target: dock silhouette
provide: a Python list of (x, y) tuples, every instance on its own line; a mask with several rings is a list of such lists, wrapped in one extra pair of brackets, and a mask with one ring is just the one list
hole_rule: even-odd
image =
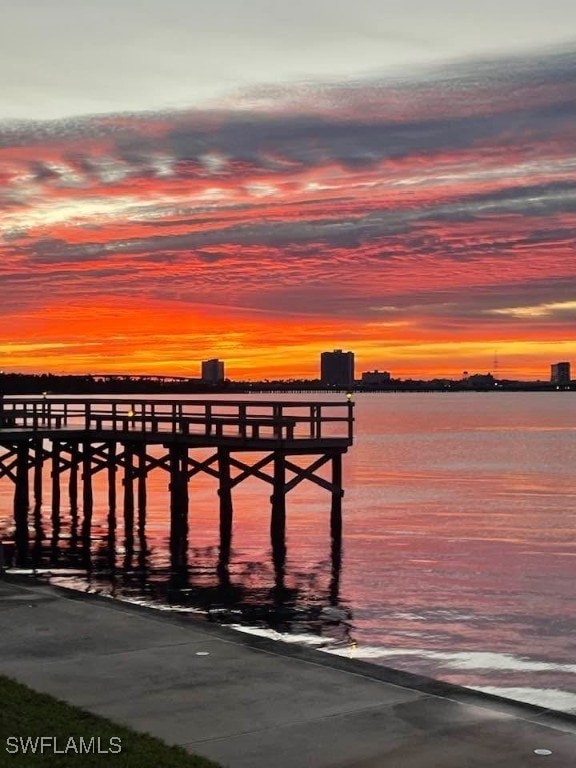
[[(353, 443), (354, 405), (350, 397), (347, 401), (183, 400), (139, 398), (7, 397), (0, 399), (0, 479), (8, 478), (14, 485), (15, 564), (23, 567), (30, 562), (30, 520), (31, 500), (37, 510), (49, 496), (53, 532), (59, 529), (63, 490), (67, 490), (70, 508), (84, 542), (90, 542), (94, 502), (92, 479), (98, 472), (106, 473), (110, 514), (108, 526), (116, 525), (112, 515), (120, 500), (128, 548), (136, 531), (142, 536), (146, 526), (147, 475), (155, 468), (165, 471), (167, 479), (170, 555), (173, 570), (185, 568), (188, 546), (188, 517), (191, 480), (201, 472), (216, 478), (219, 514), (221, 562), (225, 564), (229, 558), (233, 528), (233, 489), (248, 478), (255, 478), (271, 486), (270, 535), (276, 562), (282, 562), (285, 546), (287, 493), (306, 479), (330, 492), (330, 534), (338, 549), (342, 534), (342, 457)], [(308, 457), (307, 467), (294, 462), (294, 457)], [(329, 479), (318, 472), (328, 465), (331, 469)], [(122, 499), (117, 499), (120, 475)], [(211, 449), (208, 457), (197, 455)], [(45, 482), (48, 468), (51, 482)]]

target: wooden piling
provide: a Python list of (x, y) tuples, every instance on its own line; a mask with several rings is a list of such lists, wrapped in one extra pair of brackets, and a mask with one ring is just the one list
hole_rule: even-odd
[(219, 485), (218, 491), (220, 511), (220, 560), (222, 564), (228, 562), (231, 548), (233, 517), (233, 509), (231, 487), (230, 454), (227, 449), (222, 447), (218, 449), (218, 463)]
[(108, 504), (109, 510), (116, 509), (116, 484), (117, 462), (117, 457), (116, 453), (117, 447), (116, 441), (112, 440), (108, 444), (107, 456), (106, 460), (107, 482), (107, 486)]
[(52, 447), (52, 458), (51, 481), (52, 488), (51, 507), (52, 535), (57, 538), (61, 527), (60, 514), (61, 500), (60, 477), (60, 458), (61, 446), (59, 442), (54, 441)]
[(34, 498), (35, 504), (38, 508), (42, 503), (43, 481), (43, 476), (42, 472), (43, 466), (43, 440), (34, 440), (33, 446), (34, 456), (33, 460), (34, 470)]
[(33, 513), (34, 537), (34, 541), (32, 551), (32, 562), (36, 563), (41, 561), (44, 536), (44, 532), (42, 522), (41, 502), (35, 501)]
[(70, 447), (70, 468), (68, 490), (70, 506), (72, 517), (78, 509), (78, 473), (80, 458), (79, 446), (75, 443), (72, 443)]
[(134, 533), (134, 487), (133, 483), (134, 477), (134, 446), (130, 443), (124, 443), (124, 475), (123, 480), (124, 496), (123, 500), (124, 520), (124, 530), (127, 547), (131, 544), (133, 547)]
[(137, 474), (137, 498), (138, 520), (138, 530), (140, 534), (145, 526), (146, 518), (147, 496), (147, 456), (145, 444), (139, 444), (137, 452), (138, 461)]
[(286, 478), (285, 457), (282, 451), (278, 450), (274, 454), (273, 466), (274, 470), (273, 481), (273, 492), (271, 498), (272, 506), (270, 532), (272, 542), (282, 542), (285, 540), (286, 518)]
[(107, 444), (106, 463), (107, 487), (108, 508), (107, 521), (108, 528), (107, 535), (107, 556), (108, 566), (113, 574), (116, 568), (116, 530), (117, 526), (116, 505), (116, 500), (117, 446), (116, 441), (111, 441)]
[(29, 526), (28, 522), (29, 506), (29, 444), (27, 441), (19, 444), (16, 451), (16, 478), (14, 494), (15, 543), (16, 547), (16, 563), (21, 566), (26, 565), (29, 557)]
[(329, 600), (331, 605), (335, 606), (339, 604), (340, 581), (342, 562), (342, 543), (340, 539), (333, 537), (331, 541), (331, 575), (329, 587)]
[(188, 504), (187, 447), (179, 444), (171, 444), (169, 450), (170, 482), (169, 486), (170, 498), (170, 539), (171, 561), (173, 570), (182, 571), (187, 565), (188, 525)]
[(92, 524), (93, 506), (92, 471), (92, 444), (88, 441), (84, 441), (82, 445), (82, 480), (83, 484), (82, 507), (83, 514), (82, 535), (84, 549), (89, 548)]
[(342, 454), (338, 452), (333, 454), (332, 459), (332, 479), (331, 502), (330, 527), (331, 536), (332, 540), (341, 541), (342, 535), (342, 498), (344, 494), (342, 486)]

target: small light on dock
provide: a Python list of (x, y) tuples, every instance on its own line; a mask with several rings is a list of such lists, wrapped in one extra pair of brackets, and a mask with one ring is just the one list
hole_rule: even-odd
[(353, 394), (351, 391), (349, 391), (346, 393), (346, 397), (349, 403), (352, 400)]
[(48, 393), (46, 392), (42, 392), (42, 395), (43, 399), (46, 399)]
[(129, 418), (133, 418), (135, 414), (134, 410), (130, 409), (128, 412), (128, 416)]

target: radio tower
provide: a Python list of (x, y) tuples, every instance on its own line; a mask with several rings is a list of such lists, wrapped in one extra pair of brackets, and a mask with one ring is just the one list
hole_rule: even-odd
[(493, 375), (495, 379), (498, 379), (499, 367), (498, 351), (496, 348), (494, 351), (493, 371)]

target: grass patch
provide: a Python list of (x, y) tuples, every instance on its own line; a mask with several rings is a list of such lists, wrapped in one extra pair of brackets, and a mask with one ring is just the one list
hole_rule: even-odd
[[(36, 692), (25, 686), (0, 674), (0, 768), (102, 768), (193, 768), (218, 768), (217, 764), (199, 756), (191, 755), (182, 748), (169, 746), (157, 738), (139, 733), (60, 701), (48, 695)], [(41, 754), (39, 737), (49, 737), (51, 741)], [(20, 739), (37, 747), (35, 755), (30, 746), (25, 754)], [(54, 746), (64, 754), (55, 753)]]

